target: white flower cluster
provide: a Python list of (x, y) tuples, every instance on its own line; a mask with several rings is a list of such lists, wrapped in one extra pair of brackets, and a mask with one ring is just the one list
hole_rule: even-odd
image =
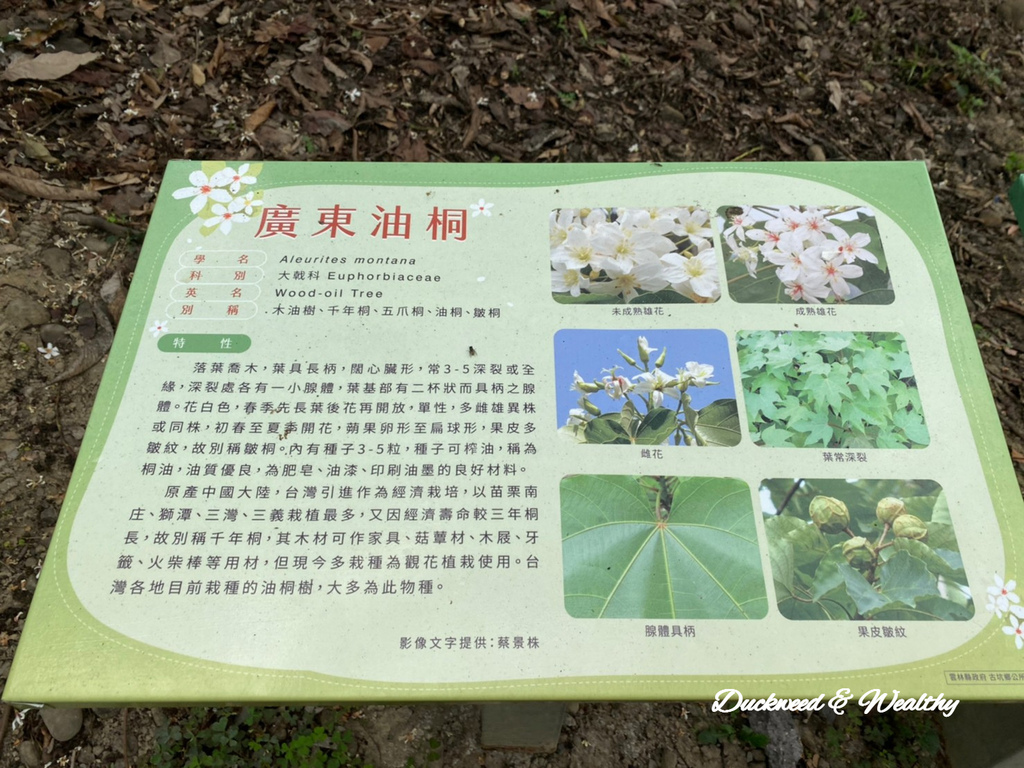
[(227, 166), (209, 176), (200, 169), (189, 174), (190, 186), (174, 190), (172, 196), (176, 199), (191, 199), (190, 210), (203, 220), (202, 228), (212, 231), (219, 230), (226, 235), (230, 232), (233, 224), (247, 222), (253, 215), (255, 207), (263, 205), (262, 200), (255, 198), (255, 192), (251, 190), (244, 194), (239, 194), (243, 186), (255, 184), (257, 180), (255, 175), (250, 173), (250, 163), (240, 165), (237, 170)]
[[(712, 381), (714, 366), (693, 361), (687, 362), (684, 368), (678, 368), (675, 378), (661, 370), (660, 360), (653, 370), (646, 370), (630, 378), (618, 373), (618, 366), (603, 370), (604, 376), (591, 382), (586, 381), (578, 372), (574, 372), (571, 390), (581, 392), (580, 407), (569, 411), (568, 426), (582, 426), (597, 415), (587, 408), (586, 395), (602, 391), (613, 400), (627, 399), (630, 394), (639, 395), (647, 401), (648, 409), (663, 407), (665, 396), (679, 400), (691, 385), (700, 388), (718, 383)], [(646, 362), (657, 349), (649, 346), (646, 336), (639, 336), (637, 345), (646, 368)]]
[(674, 207), (670, 208), (624, 208), (562, 209), (553, 211), (550, 216), (551, 290), (556, 294), (604, 294), (617, 296), (627, 303), (643, 293), (653, 293), (670, 288), (682, 296), (701, 303), (715, 301), (720, 295), (718, 264), (711, 241), (712, 231), (708, 212), (698, 207)]
[(987, 587), (988, 599), (987, 608), (990, 612), (994, 612), (999, 618), (1007, 617), (1007, 623), (1002, 627), (1003, 633), (1013, 636), (1018, 651), (1024, 647), (1024, 623), (1020, 620), (1024, 619), (1024, 608), (1020, 604), (1020, 598), (1014, 591), (1016, 584), (1015, 580), (1005, 581), (996, 573), (994, 579), (996, 585)]
[(817, 303), (833, 298), (843, 300), (856, 297), (861, 292), (848, 280), (862, 277), (863, 269), (855, 262), (864, 261), (877, 264), (878, 260), (866, 247), (872, 239), (865, 233), (847, 234), (832, 218), (838, 211), (848, 215), (850, 210), (824, 207), (790, 207), (772, 208), (748, 206), (719, 222), (731, 260), (743, 262), (751, 278), (755, 278), (762, 263), (776, 266), (775, 274), (785, 287), (785, 293), (794, 301)]

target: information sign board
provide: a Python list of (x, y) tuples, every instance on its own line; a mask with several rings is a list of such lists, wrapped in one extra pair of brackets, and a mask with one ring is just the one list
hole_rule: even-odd
[(1024, 611), (1014, 589), (1024, 570), (1024, 511), (923, 163), (505, 166), (173, 162), (169, 164), (86, 436), (5, 692), (7, 701), (61, 704), (475, 700), (708, 699), (727, 686), (750, 696), (806, 697), (876, 688), (959, 699), (1016, 699), (1024, 695)]

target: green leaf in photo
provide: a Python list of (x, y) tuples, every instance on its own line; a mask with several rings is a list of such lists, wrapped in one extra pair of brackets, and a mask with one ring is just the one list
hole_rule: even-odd
[(742, 481), (719, 478), (667, 478), (663, 481), (673, 500), (666, 510), (662, 493), (655, 501), (637, 476), (582, 475), (564, 478), (561, 487), (564, 583), (566, 612), (577, 618), (660, 618), (664, 619), (723, 618), (763, 618), (767, 612), (767, 599), (748, 487)]

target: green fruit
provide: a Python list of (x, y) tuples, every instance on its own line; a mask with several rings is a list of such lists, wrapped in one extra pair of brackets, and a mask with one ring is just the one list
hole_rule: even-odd
[(926, 524), (919, 518), (910, 514), (903, 514), (896, 518), (893, 524), (893, 531), (896, 537), (905, 538), (923, 541), (927, 538), (928, 532)]
[(875, 556), (875, 552), (871, 547), (867, 539), (863, 537), (854, 537), (843, 544), (843, 554), (848, 563), (852, 566), (859, 569), (866, 569), (871, 566)]
[(828, 534), (841, 532), (849, 526), (850, 516), (846, 505), (841, 501), (831, 497), (817, 496), (810, 502), (809, 511), (811, 519), (821, 532)]
[(906, 507), (903, 501), (897, 498), (891, 497), (886, 497), (879, 501), (876, 507), (876, 515), (878, 520), (885, 524), (893, 525), (896, 518), (906, 513)]

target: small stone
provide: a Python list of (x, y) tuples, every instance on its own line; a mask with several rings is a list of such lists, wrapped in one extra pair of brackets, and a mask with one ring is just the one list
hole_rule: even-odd
[(755, 30), (752, 21), (743, 13), (737, 12), (732, 15), (733, 26), (737, 32), (746, 37), (751, 38), (755, 37)]
[(81, 730), (83, 722), (83, 710), (76, 708), (42, 708), (41, 714), (43, 721), (53, 738), (59, 741), (67, 741), (73, 738)]
[(55, 505), (47, 504), (39, 508), (38, 519), (41, 526), (48, 527), (55, 526), (58, 518), (59, 512)]
[(816, 162), (825, 162), (827, 159), (824, 149), (818, 144), (813, 144), (808, 147), (807, 154), (809, 160)]
[(665, 748), (662, 753), (661, 760), (661, 768), (676, 768), (678, 760), (677, 752), (670, 748)]
[(99, 719), (110, 719), (121, 713), (121, 708), (91, 708), (91, 710)]
[(78, 754), (77, 762), (81, 765), (87, 766), (92, 765), (95, 760), (93, 749), (90, 747), (83, 747)]
[(572, 702), (567, 705), (567, 712), (571, 715), (575, 715), (579, 712), (580, 708), (580, 704), (577, 702)]
[(39, 257), (39, 261), (56, 277), (66, 277), (70, 271), (71, 263), (71, 255), (67, 251), (54, 247), (43, 250)]
[(766, 751), (769, 764), (774, 768), (794, 768), (803, 755), (803, 745), (792, 714), (785, 712), (754, 712), (749, 715), (750, 726), (757, 732), (766, 734), (769, 739)]
[(21, 330), (28, 327), (42, 325), (50, 321), (50, 314), (42, 304), (25, 296), (17, 296), (11, 300), (4, 313), (9, 324), (16, 330)]
[(24, 740), (18, 747), (18, 753), (23, 765), (27, 768), (40, 768), (43, 764), (43, 755), (41, 747), (35, 741), (29, 740)]
[(113, 244), (97, 237), (86, 237), (83, 244), (90, 251), (98, 255), (103, 256), (109, 254), (113, 246)]
[(54, 323), (46, 323), (40, 330), (40, 337), (43, 345), (50, 343), (60, 348), (64, 343), (67, 337), (67, 330), (62, 325)]

